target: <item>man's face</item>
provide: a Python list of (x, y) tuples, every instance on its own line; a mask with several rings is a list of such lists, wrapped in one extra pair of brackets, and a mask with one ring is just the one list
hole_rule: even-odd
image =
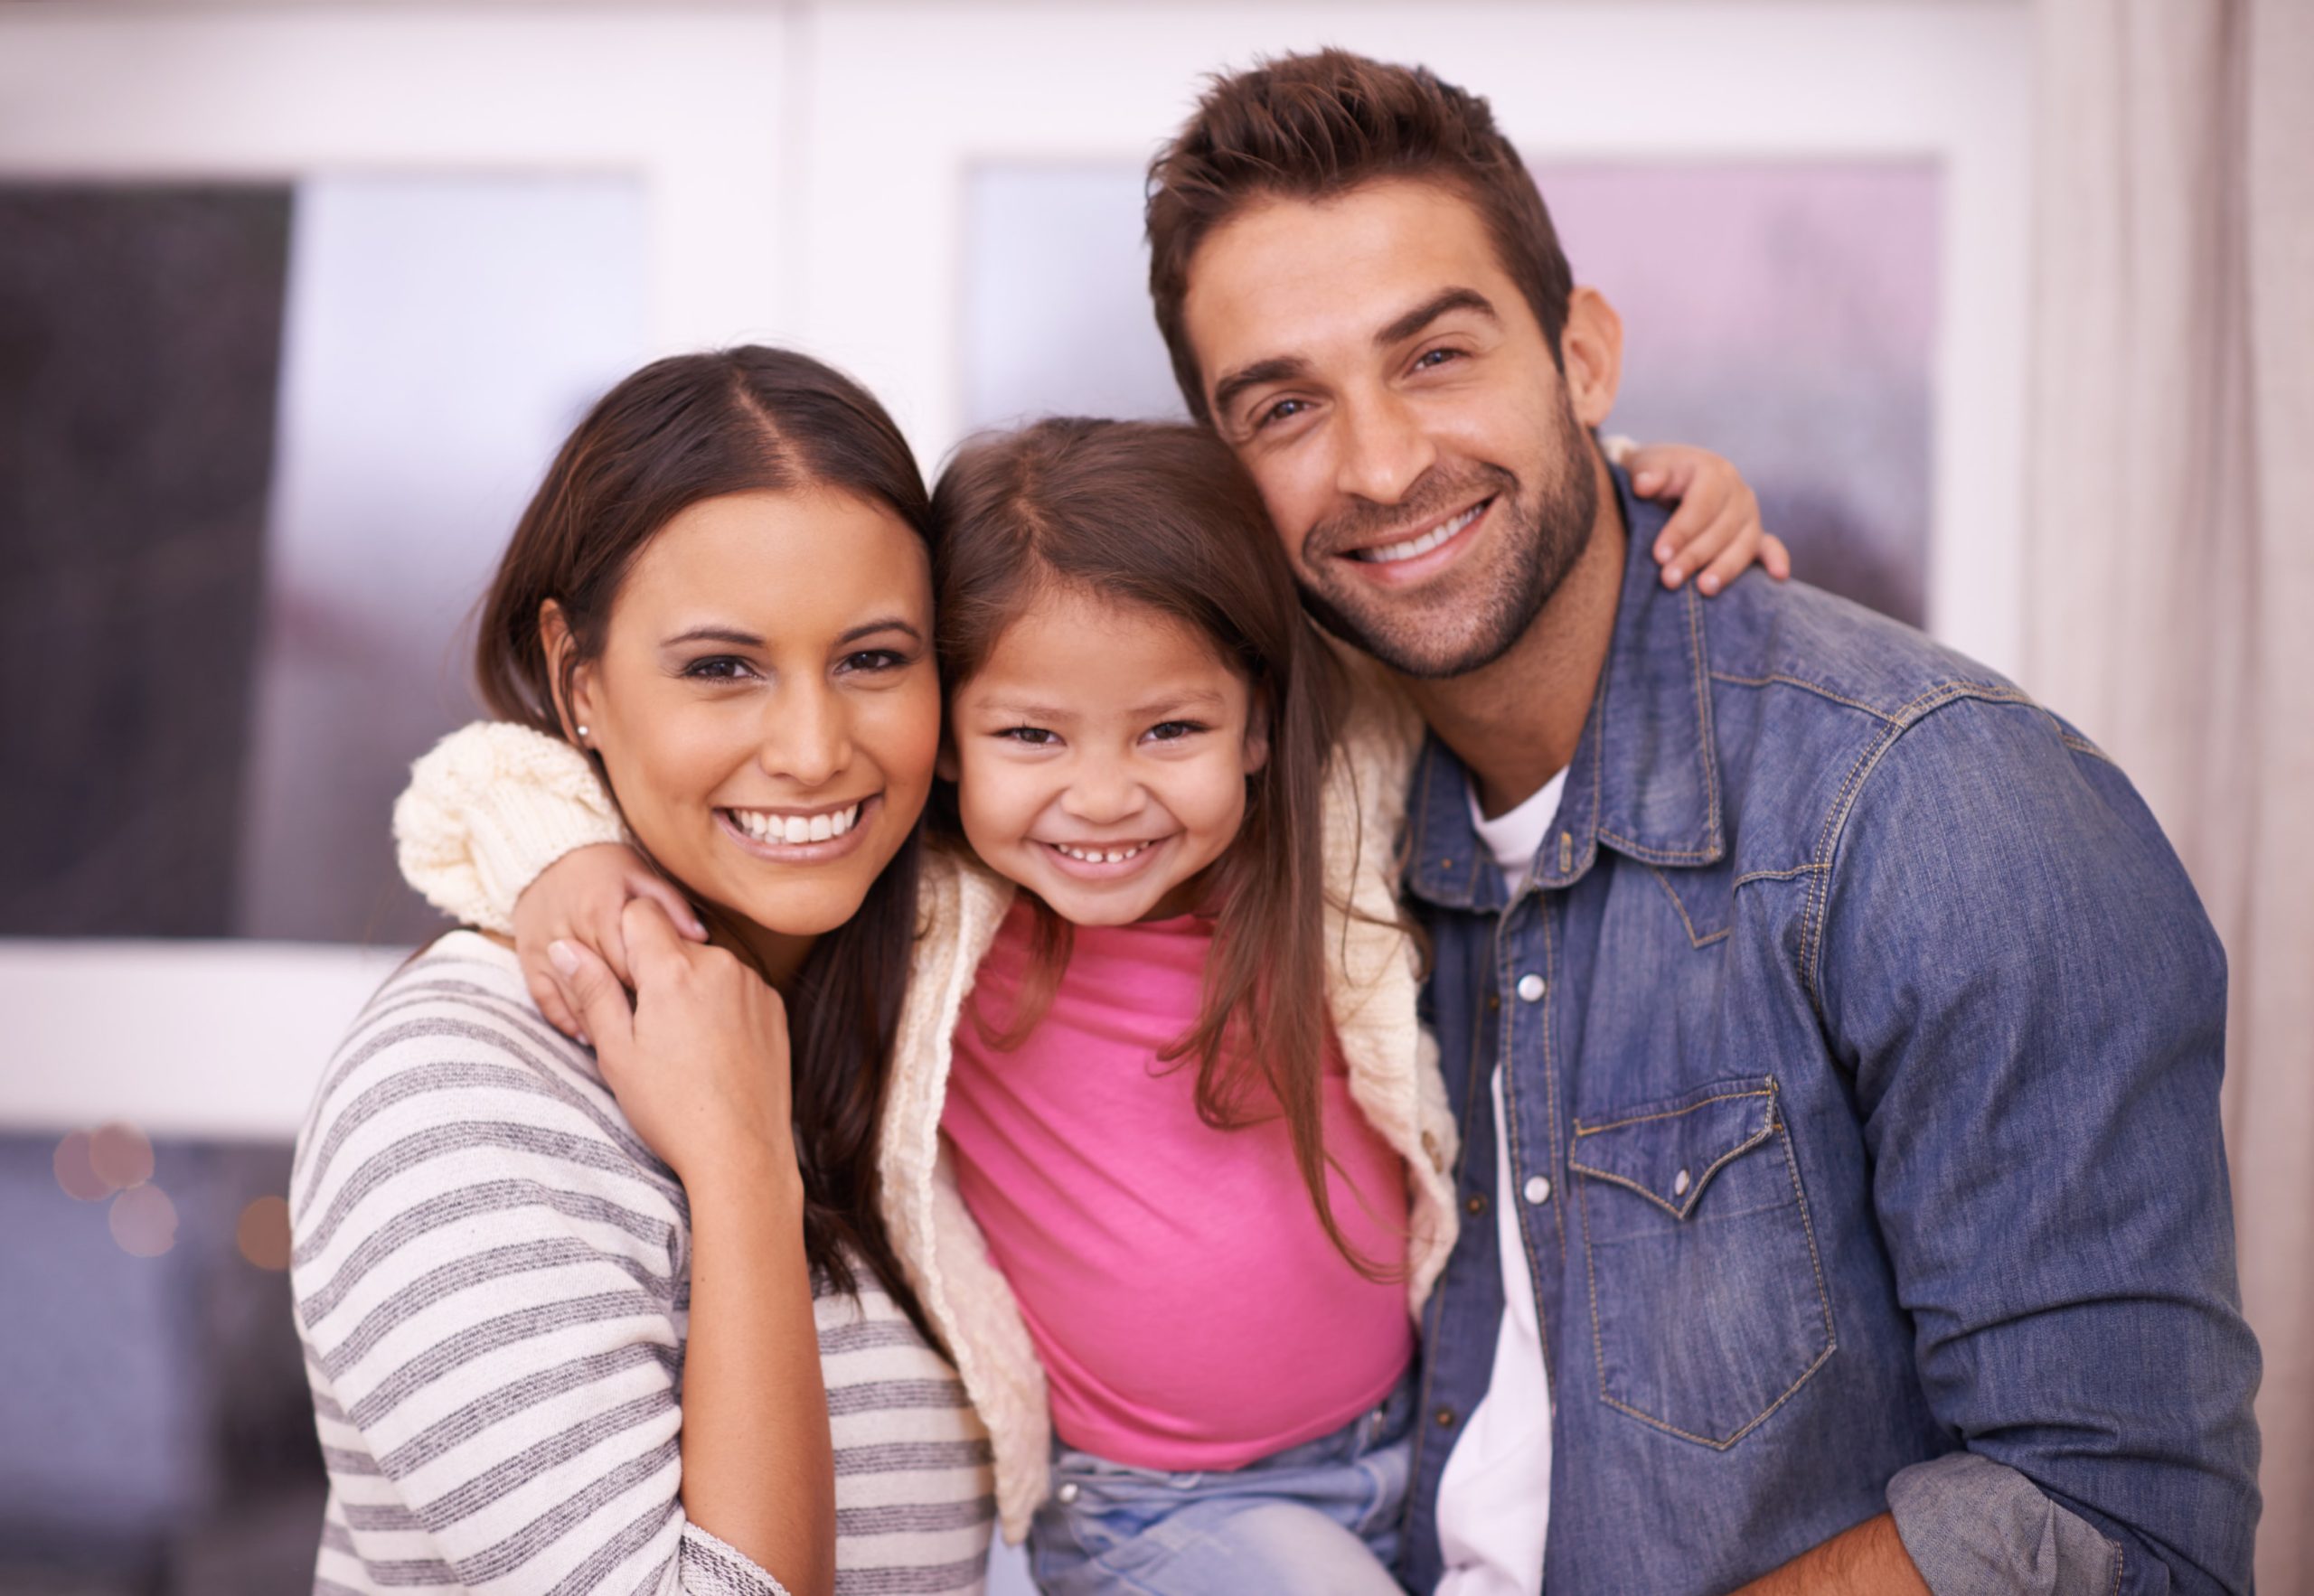
[(1520, 637), (1589, 541), (1598, 495), (1586, 428), (1603, 419), (1613, 391), (1584, 379), (1572, 393), (1525, 298), (1503, 268), (1479, 212), (1454, 190), (1434, 183), (1376, 181), (1335, 199), (1257, 202), (1210, 233), (1192, 258), (1183, 313), (1215, 427), (1257, 481), (1308, 606), (1322, 623), (1400, 672), (1426, 679), (1457, 676), (1491, 662)]

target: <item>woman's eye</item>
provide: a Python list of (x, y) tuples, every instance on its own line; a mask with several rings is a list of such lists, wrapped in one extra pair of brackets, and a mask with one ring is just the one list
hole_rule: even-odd
[(1043, 747), (1056, 745), (1058, 740), (1055, 734), (1045, 728), (1025, 726), (1019, 726), (1003, 729), (996, 734), (1002, 739), (1014, 741), (1028, 746)]
[(1173, 720), (1161, 723), (1152, 728), (1146, 735), (1152, 739), (1161, 742), (1181, 740), (1208, 729), (1203, 724), (1182, 720)]
[(741, 680), (754, 672), (747, 662), (732, 656), (713, 656), (695, 661), (685, 666), (682, 673), (686, 679), (722, 681)]
[(873, 673), (895, 670), (909, 662), (908, 657), (897, 651), (886, 649), (859, 651), (844, 658), (839, 668), (846, 671)]

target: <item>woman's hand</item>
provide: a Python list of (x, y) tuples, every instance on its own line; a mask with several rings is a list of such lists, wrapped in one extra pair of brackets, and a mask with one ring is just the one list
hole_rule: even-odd
[(1650, 500), (1678, 501), (1678, 509), (1658, 536), (1651, 553), (1661, 567), (1664, 587), (1676, 589), (1693, 573), (1702, 593), (1714, 596), (1755, 560), (1776, 580), (1787, 579), (1791, 573), (1791, 554), (1781, 540), (1763, 529), (1756, 496), (1733, 464), (1718, 455), (1693, 446), (1658, 443), (1627, 450), (1621, 462), (1630, 473), (1634, 493)]
[(682, 941), (657, 902), (636, 897), (625, 905), (617, 925), (635, 990), (633, 1002), (608, 963), (583, 944), (558, 939), (547, 950), (557, 973), (575, 996), (580, 1023), (591, 1037), (604, 1077), (635, 1131), (688, 1188), (716, 1185), (728, 1175), (751, 1182), (768, 1175), (800, 1182), (792, 1142), (789, 1037), (783, 1000), (729, 951)]
[(527, 987), (543, 1017), (559, 1029), (585, 1044), (589, 1040), (576, 992), (549, 953), (552, 943), (569, 942), (592, 952), (626, 987), (636, 985), (621, 927), (623, 913), (631, 902), (646, 899), (663, 907), (667, 920), (691, 942), (705, 943), (706, 930), (680, 891), (654, 871), (630, 846), (606, 843), (577, 849), (551, 864), (517, 897), (513, 915), (517, 953)]

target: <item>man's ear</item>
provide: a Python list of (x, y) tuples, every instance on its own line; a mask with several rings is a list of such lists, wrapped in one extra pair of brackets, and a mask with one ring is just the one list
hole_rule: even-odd
[(1599, 291), (1586, 286), (1574, 289), (1561, 341), (1563, 364), (1571, 404), (1578, 422), (1587, 430), (1602, 426), (1613, 408), (1620, 383), (1623, 335), (1620, 315)]
[(592, 673), (583, 665), (570, 666), (570, 657), (575, 645), (563, 611), (556, 599), (542, 600), (539, 618), (541, 643), (555, 710), (565, 737), (576, 746), (586, 747), (591, 739), (579, 737), (577, 728), (592, 725)]

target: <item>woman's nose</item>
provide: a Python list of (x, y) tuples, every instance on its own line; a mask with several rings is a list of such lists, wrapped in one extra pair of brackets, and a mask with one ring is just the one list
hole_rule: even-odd
[(851, 762), (852, 751), (850, 715), (840, 696), (824, 686), (778, 696), (767, 709), (757, 758), (766, 773), (807, 789), (822, 786), (842, 774)]

